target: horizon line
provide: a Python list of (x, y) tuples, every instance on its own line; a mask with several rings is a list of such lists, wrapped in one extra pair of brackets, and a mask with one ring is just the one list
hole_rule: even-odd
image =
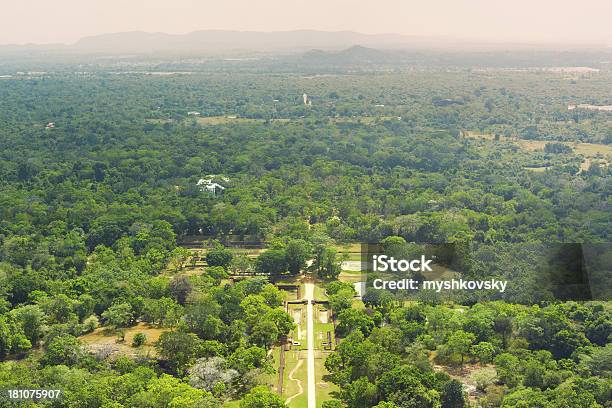
[(442, 35), (404, 34), (392, 32), (367, 32), (351, 30), (331, 30), (308, 28), (299, 28), (287, 30), (272, 30), (268, 31), (258, 30), (227, 29), (213, 28), (208, 29), (205, 28), (178, 33), (176, 32), (137, 30), (132, 30), (105, 32), (81, 36), (77, 40), (70, 42), (31, 42), (13, 43), (0, 42), (0, 47), (56, 46), (69, 47), (75, 46), (84, 39), (125, 34), (165, 35), (170, 36), (187, 36), (191, 34), (203, 32), (211, 32), (276, 34), (300, 32), (313, 32), (333, 34), (346, 33), (369, 36), (392, 36), (403, 37), (407, 39), (422, 39), (452, 42), (458, 42), (467, 44), (506, 45), (543, 46), (571, 46), (605, 48), (612, 48), (612, 39), (608, 40), (604, 39), (580, 40), (561, 39), (539, 40), (482, 39), (469, 37)]

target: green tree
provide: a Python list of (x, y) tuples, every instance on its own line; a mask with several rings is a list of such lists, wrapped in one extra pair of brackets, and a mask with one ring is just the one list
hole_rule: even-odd
[(375, 326), (374, 320), (362, 311), (348, 308), (338, 314), (339, 323), (337, 327), (338, 335), (345, 336), (355, 330), (360, 330), (367, 337)]
[(479, 360), (483, 363), (490, 363), (493, 359), (498, 349), (491, 343), (487, 342), (480, 342), (472, 347), (471, 353), (476, 356), (477, 356)]
[(57, 365), (61, 364), (69, 366), (77, 364), (82, 358), (84, 354), (81, 344), (77, 338), (68, 334), (62, 334), (55, 337), (45, 346), (45, 353), (42, 358), (41, 362), (46, 365)]
[(463, 369), (463, 365), (465, 356), (469, 354), (472, 345), (475, 340), (474, 334), (466, 332), (462, 330), (455, 331), (457, 332), (452, 333), (448, 340), (447, 339), (446, 345), (451, 353), (458, 354), (460, 355), (460, 365)]
[(336, 293), (329, 296), (329, 304), (336, 316), (338, 316), (344, 311), (351, 308), (353, 303), (354, 295), (354, 291), (351, 287), (351, 289), (343, 289)]
[(377, 396), (377, 388), (375, 384), (370, 383), (366, 377), (361, 377), (347, 386), (342, 392), (343, 398), (346, 401), (348, 406), (352, 408), (365, 408), (370, 407), (375, 404)]
[(267, 367), (267, 354), (265, 349), (257, 346), (252, 346), (250, 347), (240, 347), (233, 352), (228, 359), (228, 363), (229, 367), (234, 368), (242, 375), (251, 370)]
[(556, 359), (569, 358), (572, 354), (575, 351), (580, 347), (584, 347), (589, 345), (589, 342), (586, 338), (583, 333), (572, 330), (561, 330), (554, 335), (550, 349)]
[(45, 319), (43, 312), (37, 305), (26, 305), (21, 307), (13, 309), (11, 312), (15, 321), (21, 328), (24, 334), (33, 346), (37, 345), (42, 337), (44, 329)]
[(104, 318), (109, 325), (116, 329), (128, 327), (132, 324), (134, 318), (133, 313), (132, 306), (128, 303), (116, 303), (108, 309), (102, 313), (102, 318)]
[(429, 382), (420, 370), (414, 366), (405, 365), (401, 365), (383, 373), (377, 381), (380, 399), (390, 401), (400, 407), (425, 407), (432, 408), (440, 406), (440, 396), (438, 392), (426, 386), (424, 382)]
[(266, 305), (270, 307), (278, 307), (283, 305), (284, 300), (285, 296), (285, 292), (278, 289), (275, 285), (271, 284), (266, 284), (261, 291), (260, 294), (265, 300)]
[(195, 360), (199, 354), (201, 342), (195, 334), (176, 331), (173, 332), (166, 332), (162, 333), (155, 345), (160, 357), (167, 362), (171, 369), (180, 374), (184, 372)]
[(250, 338), (253, 343), (261, 347), (270, 348), (274, 342), (276, 342), (279, 336), (279, 330), (274, 322), (265, 320), (261, 320), (254, 325), (250, 335)]
[(516, 408), (530, 407), (537, 408), (553, 408), (554, 406), (549, 402), (547, 398), (541, 390), (528, 388), (517, 390), (506, 395), (503, 399), (503, 407)]
[(262, 386), (253, 388), (248, 394), (244, 396), (240, 403), (240, 408), (285, 408), (286, 406), (284, 402), (277, 394), (272, 392)]
[(260, 273), (269, 273), (273, 279), (277, 279), (281, 274), (287, 271), (288, 267), (286, 258), (284, 250), (273, 249), (269, 249), (259, 255), (256, 261), (256, 270)]
[(506, 350), (508, 340), (512, 334), (513, 328), (512, 320), (509, 316), (501, 315), (494, 318), (494, 328), (495, 332), (502, 336), (502, 347)]
[(287, 335), (290, 331), (294, 329), (295, 325), (293, 318), (287, 313), (283, 309), (276, 308), (267, 312), (263, 317), (263, 321), (273, 322), (279, 335), (283, 336)]
[(317, 272), (319, 277), (326, 279), (332, 280), (337, 279), (341, 272), (342, 261), (338, 259), (337, 252), (334, 248), (324, 248), (316, 254), (315, 263), (317, 267)]
[(22, 330), (10, 316), (0, 315), (0, 358), (3, 358), (12, 353), (19, 353), (30, 348), (32, 345)]
[(310, 251), (309, 246), (307, 242), (301, 239), (296, 239), (294, 240), (290, 240), (287, 244), (285, 251), (286, 262), (288, 271), (293, 275), (297, 275), (306, 267), (306, 263), (310, 256)]
[(205, 256), (205, 260), (209, 266), (222, 266), (226, 271), (229, 267), (233, 259), (233, 253), (228, 249), (221, 247), (217, 247), (207, 252)]
[(163, 373), (159, 378), (154, 378), (147, 383), (146, 389), (133, 395), (126, 405), (131, 407), (138, 408), (191, 408), (195, 407), (202, 408), (211, 408), (218, 407), (219, 403), (209, 392), (194, 388), (179, 379)]
[(521, 380), (519, 370), (520, 366), (519, 359), (515, 356), (511, 354), (507, 353), (502, 353), (496, 357), (495, 362), (498, 377), (501, 382), (507, 385), (512, 388), (519, 384)]
[(444, 384), (441, 391), (441, 395), (440, 399), (442, 408), (461, 408), (465, 407), (466, 403), (465, 393), (463, 389), (463, 385), (459, 381), (452, 379)]
[[(336, 399), (329, 399), (331, 400), (326, 400), (322, 402), (322, 408), (343, 408), (344, 406), (341, 401), (340, 401)], [(391, 408), (393, 407), (389, 407), (387, 408)], [(380, 407), (383, 408), (385, 407)]]

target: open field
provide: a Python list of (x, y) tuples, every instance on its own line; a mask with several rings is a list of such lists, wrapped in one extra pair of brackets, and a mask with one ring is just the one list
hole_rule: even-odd
[(345, 271), (343, 270), (340, 275), (339, 274), (338, 280), (345, 282), (358, 282), (362, 280), (362, 276), (360, 271)]
[[(302, 346), (293, 346), (292, 350), (285, 352), (285, 358), (286, 364), (283, 382), (284, 386), (282, 397), (291, 408), (305, 408), (308, 406), (307, 389), (307, 359), (305, 321), (302, 321), (304, 328), (302, 331)], [(326, 340), (326, 334), (329, 330), (332, 335), (332, 343), (334, 340), (333, 329), (333, 325), (329, 319), (326, 309), (321, 305), (315, 305), (314, 310), (314, 345), (315, 349), (314, 356), (315, 386), (316, 406), (321, 408), (323, 401), (332, 398), (331, 393), (339, 391), (339, 388), (334, 384), (325, 381), (323, 377), (328, 374), (324, 366), (325, 358), (329, 355), (330, 351), (323, 350), (322, 342)], [(306, 313), (302, 305), (302, 310), (298, 312), (301, 318), (305, 318)], [(295, 312), (299, 308), (292, 308)]]
[[(229, 115), (230, 116), (219, 116), (197, 117), (196, 122), (201, 125), (220, 125), (236, 123), (262, 123), (266, 121), (266, 119), (250, 118), (246, 118)], [(282, 123), (291, 121), (291, 119), (283, 118), (274, 118), (269, 121), (276, 122), (280, 122)]]
[[(92, 332), (82, 336), (79, 338), (86, 346), (90, 352), (96, 352), (105, 349), (111, 350), (113, 355), (148, 355), (155, 356), (155, 352), (154, 344), (159, 338), (162, 333), (171, 330), (167, 328), (162, 328), (143, 323), (139, 323), (132, 327), (125, 329), (125, 338), (123, 342), (117, 343), (115, 334), (111, 332), (107, 333), (105, 328), (97, 328)], [(136, 333), (142, 333), (146, 335), (147, 339), (146, 343), (142, 347), (136, 348), (131, 346), (133, 338)]]
[(306, 350), (292, 350), (285, 353), (286, 364), (285, 369), (285, 375), (283, 381), (284, 385), (282, 397), (286, 400), (290, 399), (288, 405), (292, 408), (300, 408), (307, 407), (307, 379)]
[(320, 301), (327, 300), (328, 298), (324, 288), (322, 286), (316, 285), (314, 289), (314, 296), (316, 300)]
[[(544, 172), (551, 167), (546, 166), (543, 166), (539, 167), (524, 167), (524, 169), (530, 171), (538, 173)], [(583, 167), (581, 163), (581, 168)], [(588, 166), (587, 167), (588, 169)]]
[(257, 119), (243, 118), (231, 116), (212, 116), (208, 117), (197, 117), (196, 122), (201, 125), (218, 125), (236, 123), (254, 123), (263, 122), (263, 119)]
[(146, 120), (145, 118), (145, 123), (152, 124), (160, 125), (161, 124), (172, 123), (175, 121), (171, 119), (165, 119), (151, 118), (147, 118)]
[[(242, 123), (263, 123), (268, 120), (271, 122), (284, 123), (300, 121), (303, 119), (299, 118), (294, 119), (288, 118), (274, 118), (270, 119), (256, 118), (248, 118), (230, 115), (226, 116), (200, 116), (195, 118), (196, 122), (201, 125), (220, 125)], [(366, 116), (342, 117), (329, 117), (330, 121), (335, 124), (357, 124), (372, 125), (379, 121), (400, 120), (395, 116)]]
[(361, 261), (361, 243), (351, 243), (349, 244), (339, 244), (332, 247), (337, 251), (337, 252), (342, 260), (347, 261)]
[(362, 124), (369, 125), (376, 123), (377, 121), (398, 120), (398, 118), (394, 116), (360, 116), (348, 117), (337, 117), (331, 118), (331, 122), (339, 124), (346, 123), (352, 123), (356, 124), (358, 123)]
[[(558, 141), (529, 140), (504, 137), (500, 135), (499, 142), (511, 142), (528, 151), (543, 151), (547, 143), (561, 143), (572, 148), (576, 155), (582, 155), (584, 159), (581, 165), (581, 170), (586, 170), (594, 159), (598, 159), (605, 163), (610, 163), (612, 156), (612, 145), (589, 143), (570, 142)], [(462, 135), (467, 138), (494, 141), (496, 137), (492, 134), (485, 134), (472, 131), (463, 131)], [(545, 171), (546, 167), (536, 167), (527, 169), (531, 171)]]
[(485, 371), (491, 372), (494, 376), (495, 370), (495, 366), (491, 364), (472, 364), (468, 363), (464, 364), (462, 370), (460, 367), (444, 365), (440, 365), (433, 363), (435, 352), (430, 357), (434, 371), (447, 373), (451, 378), (456, 380), (463, 384), (464, 388), (468, 395), (468, 398), (471, 403), (476, 403), (477, 399), (485, 395), (485, 394), (477, 389), (477, 385), (474, 379), (475, 374)]
[(321, 407), (324, 400), (328, 400), (333, 398), (332, 393), (340, 391), (339, 387), (331, 382), (325, 381), (324, 377), (329, 373), (324, 366), (325, 360), (330, 353), (326, 351), (315, 351), (315, 367), (316, 395), (317, 407)]

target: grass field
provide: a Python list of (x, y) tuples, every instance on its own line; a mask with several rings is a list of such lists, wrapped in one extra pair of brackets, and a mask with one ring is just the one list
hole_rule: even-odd
[(361, 243), (350, 243), (348, 244), (342, 244), (334, 245), (333, 247), (337, 252), (340, 256), (342, 260), (351, 261), (361, 261)]
[(286, 400), (290, 399), (288, 405), (292, 408), (298, 408), (307, 407), (307, 366), (306, 362), (307, 354), (306, 350), (294, 350), (285, 352), (285, 362), (286, 362), (283, 382), (284, 384), (282, 398)]
[[(262, 123), (266, 121), (266, 119), (256, 118), (244, 118), (231, 115), (226, 116), (200, 116), (195, 119), (198, 124), (203, 125), (219, 125), (237, 123)], [(332, 123), (339, 124), (359, 124), (372, 125), (379, 121), (398, 120), (398, 118), (394, 116), (356, 116), (354, 117), (330, 117), (329, 119)], [(274, 122), (285, 123), (295, 121), (299, 121), (303, 119), (279, 118), (273, 118), (269, 121)]]
[[(576, 154), (584, 156), (584, 159), (581, 165), (581, 170), (586, 170), (590, 164), (594, 159), (598, 159), (605, 163), (610, 163), (612, 160), (612, 145), (573, 142), (555, 141), (529, 140), (510, 138), (500, 136), (500, 142), (510, 142), (514, 143), (525, 150), (532, 151), (543, 151), (546, 143), (562, 143), (572, 148)], [(491, 134), (485, 134), (472, 131), (464, 131), (463, 135), (468, 138), (492, 141), (496, 138)], [(527, 168), (531, 171), (545, 171), (546, 167)]]
[(541, 167), (524, 167), (524, 169), (529, 171), (536, 172), (544, 172), (551, 167), (546, 166), (543, 166)]
[[(99, 328), (90, 333), (84, 335), (79, 338), (86, 346), (90, 351), (94, 352), (103, 348), (112, 348), (113, 354), (124, 355), (147, 355), (156, 356), (154, 344), (159, 338), (162, 333), (171, 329), (165, 328), (161, 328), (143, 323), (139, 323), (132, 327), (125, 329), (125, 338), (123, 342), (119, 343), (115, 342), (117, 338), (115, 334), (106, 332), (105, 328)], [(136, 333), (142, 333), (146, 335), (147, 339), (146, 343), (137, 349), (131, 346), (133, 338)]]
[(325, 289), (319, 285), (315, 285), (314, 292), (314, 296), (316, 300), (327, 300), (328, 298), (325, 292)]
[(256, 119), (244, 118), (229, 116), (212, 116), (208, 117), (197, 117), (196, 122), (201, 125), (218, 125), (236, 123), (252, 123), (263, 122), (263, 119)]
[(368, 125), (372, 125), (378, 121), (397, 120), (399, 119), (394, 116), (355, 116), (353, 117), (337, 117), (331, 118), (331, 122), (340, 124), (343, 123), (359, 123)]
[(360, 271), (342, 271), (338, 278), (338, 280), (339, 280), (343, 282), (358, 282), (362, 280), (362, 275)]
[(153, 118), (149, 118), (144, 120), (146, 121), (144, 122), (151, 124), (158, 124), (156, 125), (162, 124), (175, 122), (171, 119), (165, 119)]
[(339, 392), (339, 387), (331, 382), (327, 382), (324, 378), (328, 373), (324, 365), (326, 357), (330, 354), (326, 351), (315, 351), (315, 371), (316, 395), (317, 407), (321, 407), (324, 400), (325, 401), (334, 398), (332, 393)]
[(239, 408), (240, 404), (240, 400), (228, 400), (230, 401), (225, 401), (222, 406), (225, 408)]
[[(219, 125), (237, 123), (262, 123), (266, 121), (266, 119), (250, 118), (243, 118), (230, 115), (228, 116), (220, 116), (198, 117), (196, 118), (196, 122), (201, 125)], [(285, 118), (274, 118), (269, 120), (272, 122), (279, 122), (283, 123), (291, 121), (291, 119)]]

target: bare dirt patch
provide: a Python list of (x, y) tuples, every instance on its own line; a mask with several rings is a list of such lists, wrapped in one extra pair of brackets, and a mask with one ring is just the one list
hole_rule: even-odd
[[(119, 355), (127, 355), (134, 356), (144, 354), (154, 356), (156, 352), (153, 344), (158, 340), (161, 334), (171, 329), (165, 328), (161, 328), (143, 323), (139, 323), (132, 327), (125, 329), (125, 337), (123, 342), (117, 342), (117, 336), (111, 332), (107, 332), (105, 328), (99, 328), (79, 338), (89, 352), (94, 353), (103, 352), (107, 353), (110, 357), (115, 357)], [(131, 346), (135, 333), (143, 333), (147, 337), (147, 341), (143, 346), (136, 348)]]
[(456, 367), (434, 364), (433, 367), (434, 371), (444, 372), (454, 379), (462, 383), (464, 388), (468, 395), (469, 400), (473, 403), (485, 394), (478, 390), (476, 384), (473, 380), (473, 373), (481, 370), (484, 368), (489, 368), (494, 369), (494, 365), (468, 364), (464, 364), (462, 370), (460, 367)]

